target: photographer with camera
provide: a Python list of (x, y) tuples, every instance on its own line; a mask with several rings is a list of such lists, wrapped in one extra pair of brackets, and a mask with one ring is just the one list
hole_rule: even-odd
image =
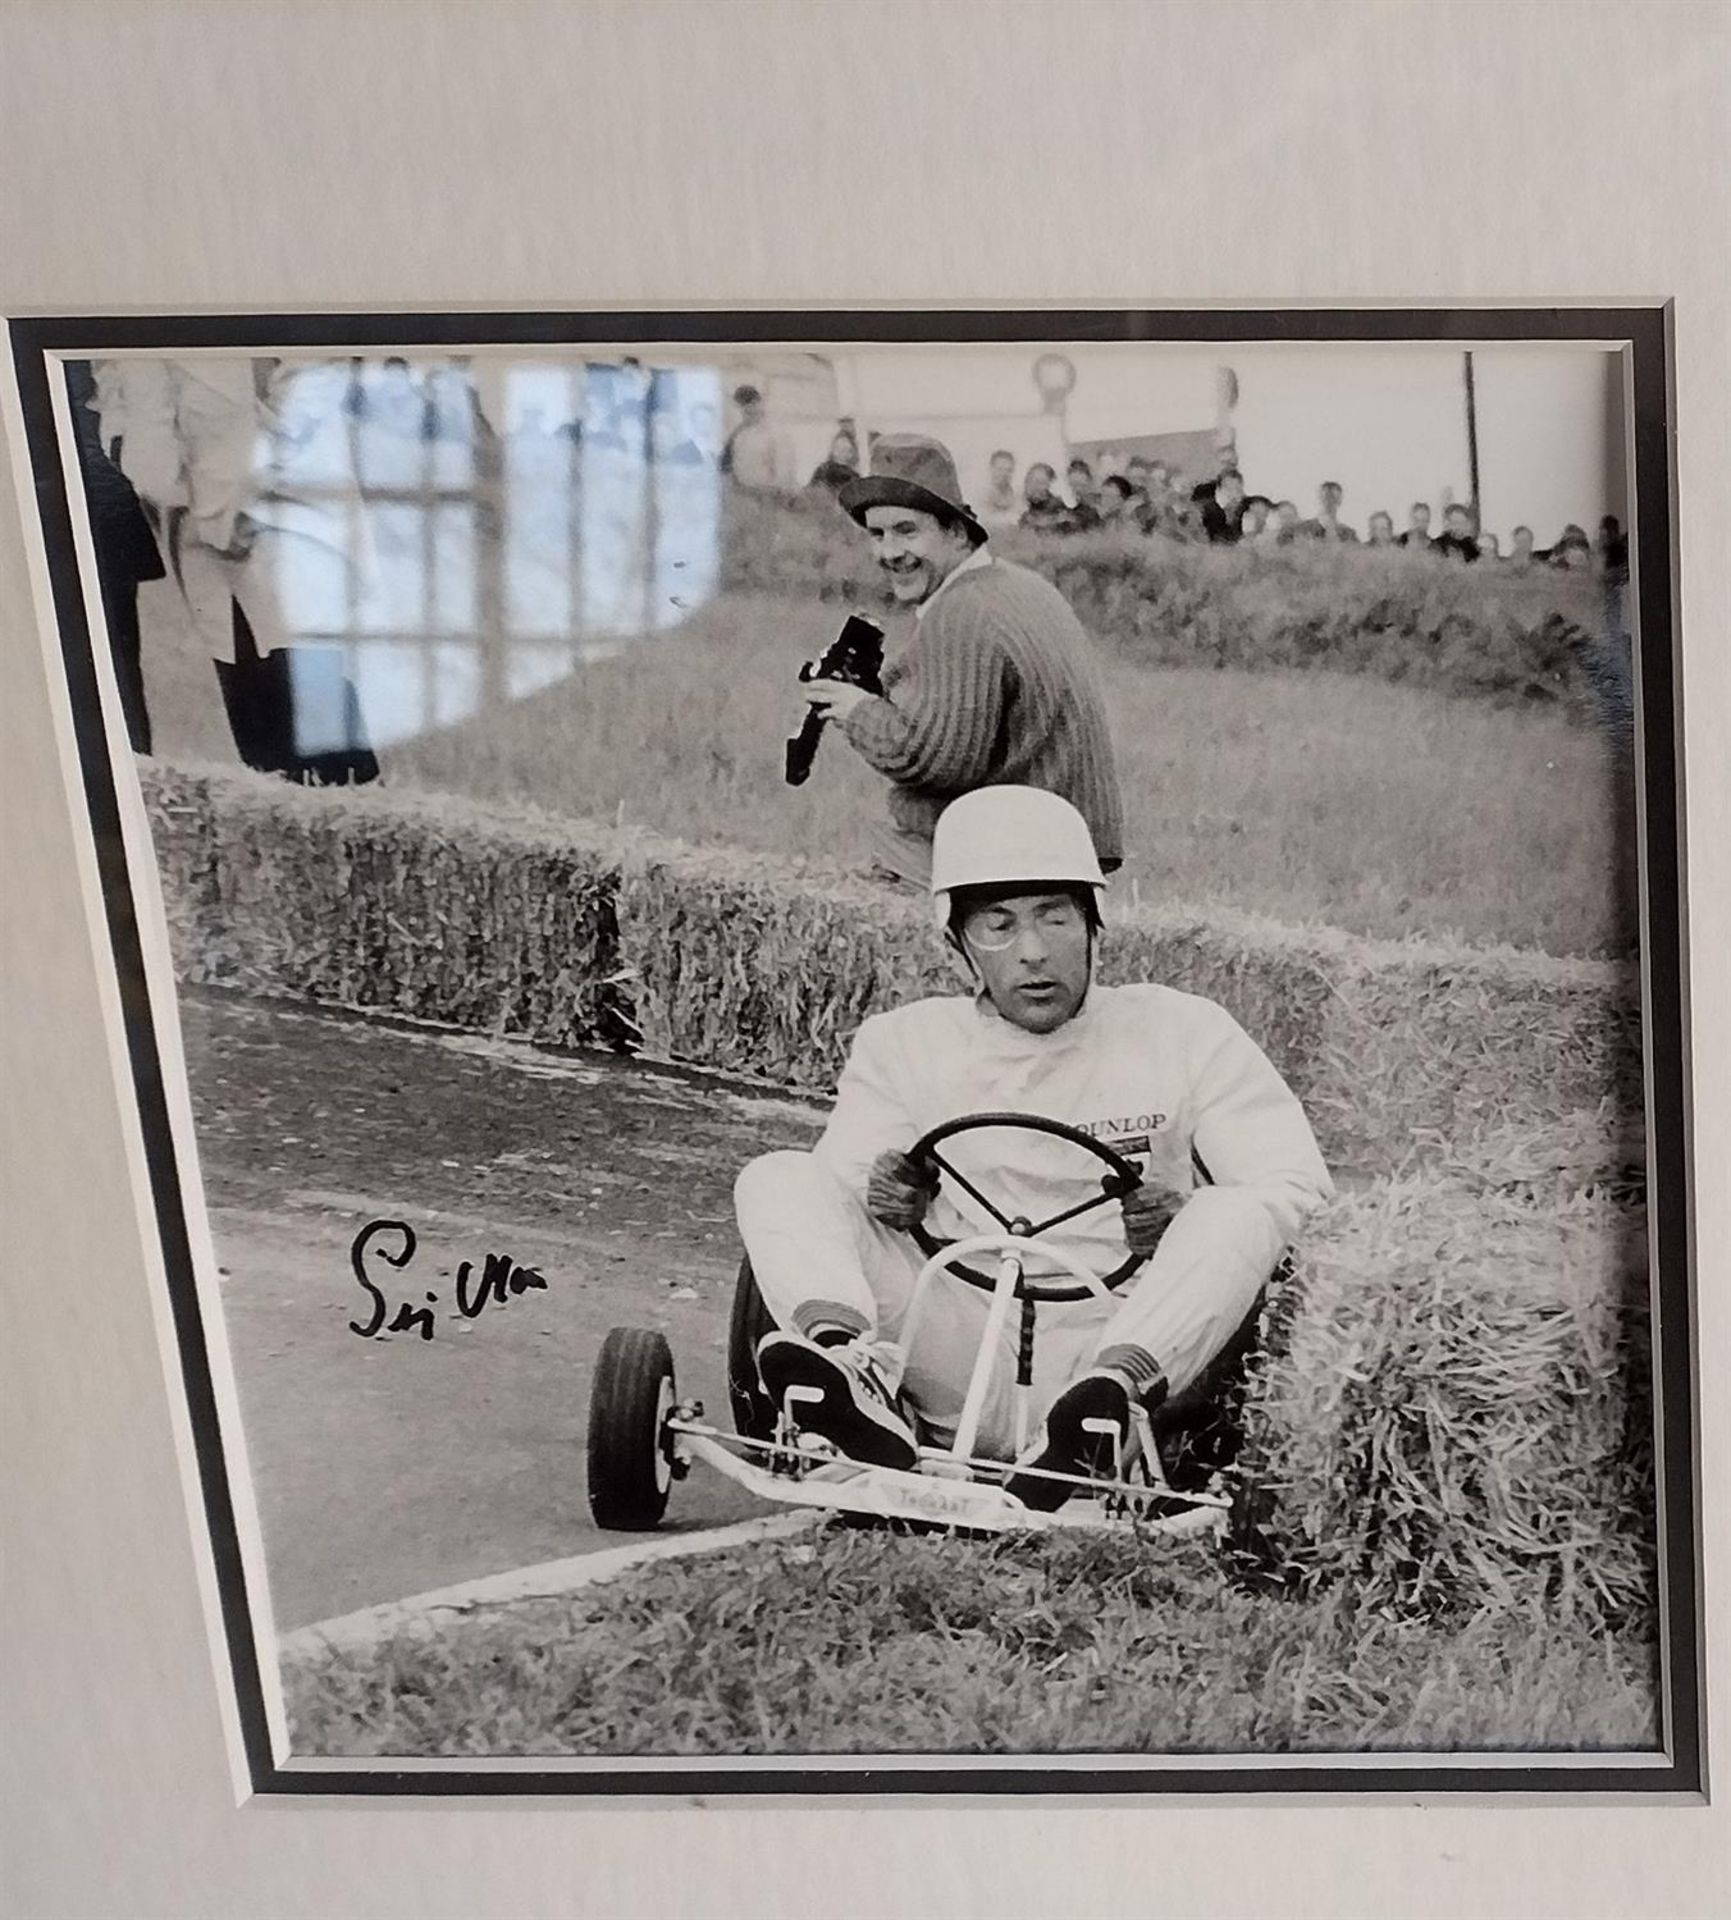
[(948, 448), (924, 435), (882, 435), (872, 446), (872, 473), (840, 488), (839, 503), (868, 534), (897, 604), (914, 612), (915, 631), (901, 655), (881, 676), (881, 690), (838, 677), (805, 678), (801, 690), (819, 714), (836, 721), (852, 748), (890, 781), (889, 820), (876, 849), (875, 875), (922, 889), (929, 883), (933, 830), (944, 807), (961, 794), (990, 785), (1027, 785), (1058, 793), (1084, 815), (1106, 872), (1122, 862), (1122, 808), (1103, 694), (1089, 639), (1062, 594), (1038, 574), (990, 554), (987, 532), (965, 503)]

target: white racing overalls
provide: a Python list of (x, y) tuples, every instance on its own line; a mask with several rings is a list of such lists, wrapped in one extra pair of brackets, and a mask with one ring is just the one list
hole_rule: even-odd
[[(736, 1183), (737, 1220), (765, 1303), (779, 1325), (800, 1329), (826, 1319), (898, 1344), (923, 1257), (911, 1237), (872, 1220), (864, 1204), (869, 1168), (887, 1148), (905, 1152), (931, 1127), (971, 1112), (1013, 1111), (1069, 1122), (1136, 1163), (1146, 1182), (1185, 1197), (1153, 1256), (1110, 1298), (1039, 1306), (1030, 1406), (1034, 1429), (1052, 1399), (1108, 1345), (1135, 1344), (1157, 1361), (1174, 1393), (1188, 1385), (1239, 1329), (1300, 1223), (1330, 1196), (1333, 1187), (1300, 1104), (1267, 1058), (1223, 1007), (1163, 986), (1092, 986), (1077, 1016), (1050, 1034), (1032, 1034), (1003, 1019), (983, 996), (933, 998), (867, 1019), (856, 1036), (824, 1135), (812, 1152), (776, 1151), (748, 1164)], [(1044, 1220), (1096, 1192), (1107, 1167), (1077, 1146), (1026, 1129), (994, 1129), (956, 1136), (938, 1151), (1007, 1216)], [(939, 1439), (952, 1438), (987, 1316), (989, 1294), (945, 1273), (930, 1285), (901, 1380), (904, 1394)], [(1042, 1237), (1103, 1276), (1128, 1257), (1119, 1207), (1109, 1200)], [(982, 1452), (1007, 1459), (1013, 1452), (1017, 1313), (1007, 1319), (979, 1438)], [(925, 1220), (933, 1235), (956, 1240), (994, 1227), (987, 1213), (946, 1178)], [(1055, 1265), (1030, 1258), (1029, 1275), (1062, 1275)], [(994, 1273), (996, 1261), (981, 1255), (967, 1264)]]

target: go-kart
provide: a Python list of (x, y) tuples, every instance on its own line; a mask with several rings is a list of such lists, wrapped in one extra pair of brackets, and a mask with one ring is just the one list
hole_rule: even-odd
[[(993, 1370), (1011, 1314), (1017, 1315), (1015, 1398), (1016, 1455), (1030, 1442), (1031, 1386), (1039, 1307), (1114, 1293), (1144, 1264), (1133, 1254), (1107, 1275), (1095, 1275), (1049, 1242), (1038, 1247), (1039, 1260), (1060, 1270), (1060, 1278), (1028, 1275), (1030, 1243), (1051, 1229), (1121, 1197), (1141, 1182), (1137, 1167), (1113, 1149), (1065, 1123), (1034, 1115), (992, 1112), (958, 1117), (926, 1132), (909, 1156), (955, 1184), (994, 1220), (997, 1229), (946, 1242), (919, 1226), (912, 1235), (926, 1259), (915, 1281), (900, 1336), (905, 1352), (914, 1351), (929, 1287), (945, 1271), (992, 1295), (952, 1444), (936, 1446), (922, 1430), (915, 1467), (899, 1469), (850, 1461), (824, 1437), (801, 1427), (801, 1403), (822, 1396), (796, 1385), (778, 1407), (765, 1392), (754, 1361), (757, 1341), (772, 1325), (746, 1261), (736, 1288), (729, 1341), (729, 1390), (736, 1432), (705, 1422), (701, 1404), (677, 1399), (672, 1352), (660, 1331), (615, 1326), (602, 1345), (592, 1387), (588, 1435), (588, 1495), (594, 1520), (605, 1530), (646, 1531), (660, 1524), (675, 1480), (684, 1478), (696, 1460), (769, 1502), (885, 1521), (977, 1532), (1133, 1529), (1169, 1535), (1224, 1531), (1231, 1502), (1209, 1484), (1172, 1484), (1149, 1415), (1137, 1407), (1129, 1436), (1109, 1422), (1100, 1425), (1113, 1439), (1112, 1471), (1097, 1476), (1039, 1472), (1076, 1490), (1056, 1511), (1032, 1511), (1005, 1488), (1010, 1463), (978, 1455), (977, 1442)], [(993, 1127), (1027, 1128), (1071, 1143), (1106, 1165), (1098, 1191), (1042, 1221), (1007, 1216), (938, 1150), (958, 1135)], [(967, 1262), (993, 1262), (985, 1272)]]

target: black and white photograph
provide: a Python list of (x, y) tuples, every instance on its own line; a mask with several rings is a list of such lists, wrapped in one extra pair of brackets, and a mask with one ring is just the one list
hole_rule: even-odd
[(901, 1782), (1340, 1785), (1333, 1761), (1438, 1789), (1678, 1786), (1696, 1767), (1680, 971), (1661, 820), (1671, 776), (1663, 339), (1648, 310), (954, 315), (535, 316), (465, 332), (461, 317), (112, 320), (14, 331), (86, 788), (118, 821), (104, 869), (165, 1255), (164, 1363), (187, 1397), (229, 1671), (256, 1786), (329, 1792), (458, 1771), (472, 1784)]

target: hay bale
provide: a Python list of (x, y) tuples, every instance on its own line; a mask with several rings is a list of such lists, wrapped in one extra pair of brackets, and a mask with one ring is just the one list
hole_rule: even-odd
[(1473, 1191), (1507, 1199), (1560, 1206), (1578, 1193), (1592, 1194), (1624, 1206), (1642, 1206), (1647, 1195), (1644, 1118), (1608, 1099), (1551, 1120), (1503, 1122), (1459, 1139), (1431, 1136), (1419, 1141), (1433, 1169)]
[(640, 839), (625, 862), (618, 899), (620, 936), (645, 1047), (651, 1053), (810, 1089), (832, 1087), (854, 1032), (869, 1014), (928, 994), (961, 991), (963, 981), (934, 931), (924, 903), (858, 882), (793, 878), (786, 867), (772, 860)]
[[(1312, 937), (1251, 916), (1164, 906), (1110, 922), (1101, 955), (1101, 978), (1109, 983), (1155, 981), (1219, 1002), (1252, 1035), (1308, 1107), (1317, 1091), (1333, 997), (1325, 951)], [(1344, 1143), (1330, 1140), (1323, 1150), (1333, 1154)]]
[(152, 832), (171, 953), (176, 975), (200, 983), (221, 976), (224, 938), (216, 859), (216, 813), (210, 790), (210, 776), (197, 770), (148, 759), (138, 762), (144, 800)]
[(1252, 1380), (1240, 1466), (1263, 1560), (1297, 1588), (1344, 1581), (1363, 1605), (1425, 1614), (1526, 1601), (1616, 1620), (1646, 1609), (1654, 1592), (1655, 1516), (1643, 1211), (1598, 1194), (1545, 1203), (1488, 1194), (1436, 1175), (1387, 1180), (1338, 1201), (1307, 1235), (1298, 1269), (1271, 1307), (1268, 1339)]
[[(371, 1008), (567, 1046), (629, 1034), (632, 1008), (651, 1054), (815, 1090), (832, 1086), (854, 1030), (869, 1013), (921, 995), (966, 990), (920, 899), (847, 879), (812, 875), (766, 857), (688, 848), (651, 835), (379, 789), (309, 791), (257, 776), (143, 765), (178, 968), (185, 978)], [(1508, 1131), (1554, 1131), (1605, 1100), (1623, 1114), (1642, 1111), (1640, 997), (1631, 971), (1609, 963), (1428, 943), (1371, 943), (1326, 928), (1286, 928), (1254, 916), (1165, 906), (1112, 921), (1101, 960), (1106, 981), (1152, 979), (1217, 1000), (1255, 1037), (1306, 1104), (1326, 1156), (1337, 1166), (1386, 1173), (1476, 1150)]]
[(1161, 908), (1110, 924), (1101, 967), (1104, 979), (1156, 979), (1217, 1000), (1254, 1036), (1305, 1103), (1326, 1155), (1339, 1165), (1366, 1172), (1392, 1172), (1470, 1149), (1474, 1140), (1506, 1130), (1555, 1131), (1586, 1146), (1586, 1136), (1568, 1131), (1576, 1114), (1593, 1109), (1638, 1116), (1642, 1111), (1642, 1030), (1636, 965), (1422, 940), (1377, 942), (1323, 927), (1295, 928), (1225, 909)]
[(1436, 945), (1359, 942), (1327, 964), (1333, 994), (1308, 1101), (1321, 1138), (1359, 1142), (1365, 1150), (1352, 1164), (1388, 1172), (1424, 1159), (1423, 1141), (1463, 1143), (1506, 1126), (1543, 1128), (1607, 1099), (1623, 1113), (1642, 1113), (1642, 1031), (1638, 975), (1633, 964), (1555, 958), (1505, 949), (1482, 951)]
[[(626, 861), (619, 902), (622, 945), (632, 965), (647, 1046), (653, 1051), (816, 1089), (832, 1087), (856, 1027), (868, 1014), (923, 995), (966, 992), (967, 974), (936, 933), (925, 898), (831, 875), (796, 874), (768, 857), (702, 850), (641, 836)], [(1313, 1081), (1333, 991), (1312, 939), (1264, 921), (1173, 907), (1113, 921), (1102, 951), (1101, 978), (1110, 983), (1155, 980), (1218, 1000), (1254, 1035), (1303, 1097)]]
[(610, 983), (620, 965), (614, 905), (620, 860), (611, 838), (575, 823), (510, 818), (439, 798), (356, 789), (311, 790), (243, 772), (172, 769), (146, 763), (142, 778), (156, 836), (177, 967), (189, 980), (388, 1013), (567, 1047), (606, 1038), (618, 1009)]
[[(1306, 1104), (1326, 1156), (1339, 1165), (1376, 1173), (1432, 1160), (1501, 1127), (1547, 1128), (1607, 1098), (1622, 1111), (1640, 1113), (1640, 1020), (1634, 983), (1613, 964), (1416, 943), (1369, 943), (1326, 929), (1289, 929), (1249, 916), (1165, 907), (1111, 923), (1101, 959), (1105, 981), (1155, 980), (1219, 1001), (1253, 1035)], [(633, 969), (646, 1046), (653, 1052), (819, 1090), (833, 1085), (853, 1032), (868, 1013), (921, 994), (964, 991), (964, 977), (935, 934), (923, 901), (855, 883), (798, 876), (769, 858), (700, 851), (645, 839), (627, 863), (620, 894), (621, 945)]]

